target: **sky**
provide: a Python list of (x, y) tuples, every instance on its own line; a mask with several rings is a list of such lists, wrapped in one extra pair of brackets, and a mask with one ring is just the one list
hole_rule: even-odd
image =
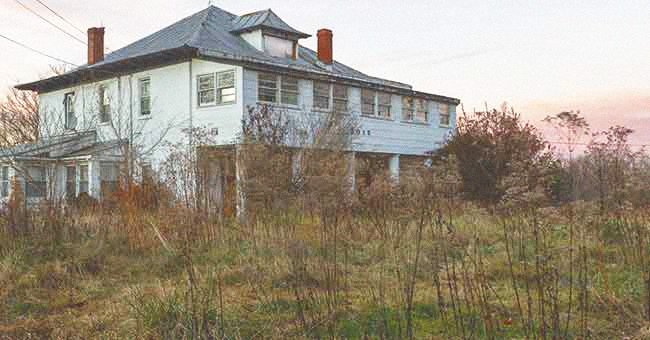
[[(334, 33), (334, 58), (367, 74), (413, 85), (416, 90), (459, 98), (467, 112), (508, 103), (527, 120), (543, 128), (541, 121), (545, 116), (563, 111), (580, 110), (596, 131), (615, 125), (626, 125), (636, 130), (632, 142), (650, 145), (650, 0), (519, 1), (355, 0), (301, 0), (212, 0), (213, 4), (233, 13), (240, 14), (270, 8), (294, 28), (314, 36), (300, 42), (311, 49), (316, 47), (316, 30), (329, 27)], [(84, 32), (88, 26), (106, 26), (106, 47), (115, 50), (207, 7), (209, 0), (149, 0), (145, 1), (121, 0), (100, 1), (88, 0), (39, 0)], [(86, 49), (84, 45), (53, 27), (21, 6), (20, 2), (82, 40), (87, 40), (84, 35), (49, 11), (36, 0), (0, 0), (0, 33), (53, 56), (75, 64), (85, 64)], [(58, 63), (0, 38), (0, 95), (15, 83), (32, 81), (49, 73), (50, 66)]]

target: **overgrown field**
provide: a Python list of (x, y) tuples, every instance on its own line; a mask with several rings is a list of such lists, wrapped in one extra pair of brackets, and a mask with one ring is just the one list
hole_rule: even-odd
[(348, 215), (329, 220), (320, 217), (285, 214), (259, 219), (249, 225), (192, 218), (184, 214), (144, 214), (119, 217), (98, 212), (75, 218), (57, 213), (31, 218), (30, 228), (19, 233), (3, 232), (0, 246), (0, 338), (64, 338), (78, 339), (167, 338), (282, 339), (295, 338), (458, 339), (549, 338), (641, 339), (648, 335), (648, 303), (647, 232), (650, 221), (645, 212), (633, 211), (613, 219), (585, 213), (596, 210), (588, 205), (556, 208), (499, 217), (468, 205), (456, 205), (453, 210), (415, 216), (378, 216)]

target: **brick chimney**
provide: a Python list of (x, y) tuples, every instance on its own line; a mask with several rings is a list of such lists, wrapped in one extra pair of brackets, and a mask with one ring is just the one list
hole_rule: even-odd
[(88, 29), (88, 59), (87, 64), (90, 65), (100, 62), (104, 60), (104, 27), (93, 27)]
[(331, 65), (333, 61), (333, 32), (328, 29), (320, 29), (317, 34), (318, 42), (318, 59), (322, 62), (327, 65)]

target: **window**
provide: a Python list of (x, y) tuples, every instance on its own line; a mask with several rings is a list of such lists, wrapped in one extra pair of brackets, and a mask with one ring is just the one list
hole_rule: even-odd
[(67, 166), (66, 169), (66, 196), (67, 198), (71, 198), (76, 197), (76, 166), (72, 165), (73, 166)]
[(402, 100), (402, 120), (409, 121), (413, 121), (414, 117), (415, 108), (414, 107), (414, 100), (412, 97), (408, 97), (404, 96)]
[(450, 125), (450, 118), (449, 105), (440, 103), (439, 105), (438, 103), (438, 108), (440, 116), (440, 126), (442, 126), (446, 127)]
[(207, 75), (202, 75), (198, 76), (198, 90), (199, 106), (205, 106), (212, 105), (216, 104), (216, 99), (215, 74), (209, 74)]
[(88, 165), (80, 165), (79, 170), (79, 194), (85, 193), (88, 194), (89, 192), (89, 169)]
[(334, 111), (337, 113), (348, 113), (348, 87), (341, 85), (333, 85), (333, 101)]
[(386, 118), (390, 118), (391, 116), (392, 97), (391, 94), (378, 92), (380, 93), (377, 94), (378, 100), (378, 116)]
[(415, 117), (414, 115), (414, 120), (420, 122), (428, 122), (428, 118), (427, 101), (423, 99), (416, 99), (415, 102), (416, 106)]
[(98, 95), (99, 117), (100, 123), (105, 123), (110, 122), (111, 118), (110, 99), (109, 94), (105, 86), (101, 85), (98, 89)]
[(298, 104), (299, 87), (298, 86), (298, 79), (291, 77), (285, 76), (281, 76), (281, 103), (284, 104), (297, 106)]
[(258, 100), (262, 102), (278, 103), (278, 98), (277, 94), (278, 90), (277, 81), (277, 76), (273, 74), (263, 73), (258, 73)]
[(0, 196), (1, 198), (5, 198), (9, 196), (9, 188), (10, 184), (9, 177), (9, 167), (7, 166), (2, 166), (4, 167), (0, 167)]
[(235, 70), (217, 73), (218, 94), (217, 97), (219, 104), (225, 104), (232, 103), (236, 102), (235, 76), (235, 71)]
[(292, 106), (298, 106), (299, 88), (299, 80), (296, 78), (265, 73), (259, 73), (258, 78), (258, 100), (261, 102), (282, 104)]
[(375, 115), (375, 92), (371, 90), (366, 89), (362, 89), (361, 94), (361, 98), (362, 106), (361, 110), (363, 115), (368, 115), (372, 116)]
[(31, 198), (40, 198), (45, 197), (46, 191), (46, 169), (43, 167), (32, 166), (27, 169), (26, 192), (26, 197)]
[(101, 191), (102, 195), (110, 194), (115, 192), (118, 188), (119, 182), (119, 166), (114, 163), (102, 163), (100, 168), (101, 184)]
[(150, 78), (144, 78), (139, 80), (140, 100), (140, 115), (151, 115), (151, 96), (150, 89), (151, 83)]
[(330, 110), (330, 84), (328, 83), (315, 81), (313, 87), (313, 97), (314, 105), (313, 105), (315, 109), (326, 110)]
[(75, 129), (77, 124), (75, 112), (74, 107), (74, 102), (75, 96), (74, 92), (64, 94), (64, 98), (65, 128), (68, 129)]

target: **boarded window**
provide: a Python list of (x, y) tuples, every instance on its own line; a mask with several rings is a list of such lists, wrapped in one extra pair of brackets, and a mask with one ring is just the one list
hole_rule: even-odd
[(9, 177), (9, 167), (7, 166), (2, 166), (4, 167), (0, 167), (0, 197), (5, 198), (9, 196), (9, 188), (10, 184)]
[(80, 165), (79, 170), (79, 194), (85, 193), (89, 193), (89, 169), (88, 165)]
[(342, 85), (338, 85), (334, 84), (333, 87), (333, 99), (334, 111), (338, 113), (348, 113), (348, 88)]
[(440, 126), (447, 127), (450, 125), (450, 120), (449, 105), (440, 103), (439, 105), (438, 103), (438, 107), (440, 118)]
[(46, 183), (46, 170), (44, 167), (32, 166), (27, 169), (26, 188), (26, 197), (31, 198), (41, 198), (45, 197), (47, 188)]
[(297, 106), (298, 102), (299, 88), (298, 79), (296, 78), (285, 76), (281, 76), (281, 103), (288, 105)]
[(427, 122), (428, 118), (427, 101), (423, 99), (417, 99), (415, 100), (416, 106), (415, 117), (415, 121), (422, 122)]
[(151, 83), (150, 78), (144, 78), (139, 80), (140, 100), (140, 111), (141, 115), (151, 115), (151, 88), (150, 90)]
[(330, 84), (323, 82), (314, 82), (314, 88), (313, 92), (314, 98), (313, 97), (314, 103), (314, 108), (322, 110), (330, 110)]
[(65, 124), (65, 129), (76, 129), (77, 121), (74, 107), (75, 97), (75, 92), (71, 92), (64, 95), (64, 102)]
[(406, 121), (413, 121), (414, 119), (414, 115), (415, 109), (414, 104), (414, 100), (412, 97), (408, 97), (404, 96), (402, 100), (402, 119)]
[(76, 197), (76, 166), (73, 165), (71, 166), (66, 167), (66, 196), (67, 198), (71, 198)]
[(261, 102), (278, 103), (278, 95), (277, 76), (273, 74), (263, 73), (258, 73), (258, 100)]
[(391, 117), (391, 107), (392, 103), (391, 102), (392, 98), (391, 94), (385, 93), (381, 93), (381, 92), (377, 94), (378, 98), (378, 114), (380, 117), (389, 118)]
[(361, 110), (363, 115), (368, 115), (372, 116), (375, 115), (375, 91), (370, 90), (366, 89), (362, 89), (361, 94), (361, 98), (362, 106)]

